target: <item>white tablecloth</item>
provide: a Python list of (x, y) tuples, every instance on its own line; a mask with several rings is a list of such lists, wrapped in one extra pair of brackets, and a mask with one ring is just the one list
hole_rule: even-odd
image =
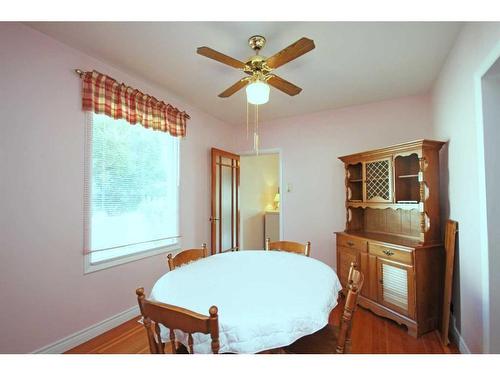
[[(219, 311), (219, 328), (220, 352), (241, 353), (253, 353), (288, 345), (301, 337), (315, 332), (327, 324), (330, 312), (337, 305), (337, 298), (341, 285), (335, 272), (327, 265), (315, 259), (291, 253), (276, 251), (250, 250), (218, 254), (191, 263), (167, 273), (156, 282), (152, 290), (150, 299), (186, 308), (208, 316), (209, 306), (216, 305)], [(198, 333), (193, 335), (194, 353), (211, 353), (210, 336)], [(176, 331), (176, 339), (187, 346), (187, 336), (180, 331)], [(162, 326), (162, 339), (167, 342), (168, 338), (167, 330)]]

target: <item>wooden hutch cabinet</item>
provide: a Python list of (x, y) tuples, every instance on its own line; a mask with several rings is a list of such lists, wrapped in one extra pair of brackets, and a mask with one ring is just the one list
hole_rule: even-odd
[(337, 234), (337, 271), (341, 283), (345, 287), (351, 262), (356, 262), (366, 277), (359, 299), (359, 304), (375, 313), (407, 326), (409, 335), (419, 336), (438, 327), (442, 292), (444, 252), (441, 240), (439, 210), (439, 150), (445, 142), (418, 140), (381, 149), (344, 156), (339, 158), (345, 165), (346, 207), (346, 230)]

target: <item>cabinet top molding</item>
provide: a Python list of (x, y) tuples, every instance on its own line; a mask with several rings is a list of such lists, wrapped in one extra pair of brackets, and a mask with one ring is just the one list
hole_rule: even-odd
[(345, 163), (367, 158), (376, 158), (388, 156), (395, 154), (403, 153), (419, 149), (423, 149), (430, 148), (439, 150), (447, 142), (433, 140), (421, 139), (390, 146), (378, 149), (356, 153), (339, 157), (339, 159)]

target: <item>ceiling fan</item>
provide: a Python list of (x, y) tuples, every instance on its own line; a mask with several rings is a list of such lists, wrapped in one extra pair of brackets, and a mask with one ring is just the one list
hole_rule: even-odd
[(248, 102), (255, 104), (263, 104), (267, 102), (269, 97), (269, 88), (268, 84), (291, 96), (299, 94), (303, 89), (283, 79), (272, 72), (281, 66), (299, 57), (315, 48), (314, 41), (304, 37), (275, 54), (269, 58), (259, 55), (259, 51), (265, 46), (266, 40), (263, 36), (256, 35), (249, 38), (248, 42), (250, 47), (255, 51), (255, 55), (244, 62), (233, 58), (208, 47), (204, 46), (197, 49), (197, 53), (201, 55), (215, 60), (245, 72), (250, 77), (244, 77), (218, 95), (219, 97), (224, 98), (231, 96), (239, 90), (246, 87)]

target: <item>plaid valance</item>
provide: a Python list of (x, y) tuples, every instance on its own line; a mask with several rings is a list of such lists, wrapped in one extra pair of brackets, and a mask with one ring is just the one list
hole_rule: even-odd
[(96, 71), (82, 73), (83, 86), (82, 107), (83, 111), (91, 111), (97, 114), (104, 114), (115, 119), (123, 119), (132, 124), (138, 123), (147, 128), (167, 132), (173, 136), (185, 136), (187, 119), (191, 118), (185, 112), (178, 109), (138, 90), (119, 83), (114, 79)]

